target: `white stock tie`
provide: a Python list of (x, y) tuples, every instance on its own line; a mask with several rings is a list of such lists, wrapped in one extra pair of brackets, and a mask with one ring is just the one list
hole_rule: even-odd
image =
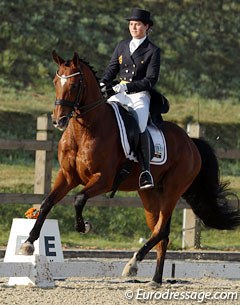
[(134, 39), (134, 38), (130, 41), (129, 46), (131, 56), (135, 51), (143, 42), (146, 38), (146, 36), (140, 39)]

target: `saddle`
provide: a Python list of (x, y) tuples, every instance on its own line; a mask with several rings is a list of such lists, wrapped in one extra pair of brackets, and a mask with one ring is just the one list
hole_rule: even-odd
[(125, 105), (123, 105), (117, 102), (118, 109), (124, 123), (124, 124), (126, 131), (128, 140), (130, 147), (130, 151), (133, 152), (134, 155), (136, 155), (139, 139), (139, 135), (140, 131), (138, 123), (138, 119), (136, 114), (134, 110), (132, 108)]
[(161, 128), (162, 123), (163, 121), (162, 116), (161, 114), (169, 112), (170, 106), (168, 99), (162, 94), (156, 90), (154, 89), (153, 89), (149, 91), (150, 93), (151, 98), (150, 103), (150, 116), (153, 123), (160, 128)]
[[(161, 114), (163, 113), (167, 113), (170, 109), (170, 105), (168, 100), (163, 94), (159, 92), (155, 89), (151, 89), (150, 91), (149, 89), (150, 97), (150, 108), (149, 110), (152, 122), (157, 126), (160, 128), (163, 121)], [(119, 83), (119, 81), (118, 80), (114, 80), (109, 84), (106, 85), (105, 97), (108, 98), (115, 94), (115, 93), (111, 87)]]
[[(124, 106), (117, 102), (119, 111), (124, 122), (126, 129), (128, 139), (131, 150), (137, 156), (137, 152), (139, 137), (140, 132), (138, 124), (138, 119), (136, 114), (132, 108), (125, 105)], [(151, 98), (150, 101), (150, 116), (148, 121), (148, 125), (155, 124), (159, 129), (163, 129), (163, 122), (162, 113), (166, 113), (170, 110), (170, 105), (168, 99), (162, 94), (154, 89), (149, 90)], [(148, 131), (150, 142), (150, 155), (152, 159), (154, 152), (154, 146), (153, 141)]]
[[(109, 106), (113, 109), (117, 122), (119, 129), (122, 146), (126, 157), (126, 160), (119, 172), (116, 174), (111, 191), (110, 198), (113, 198), (115, 193), (120, 185), (128, 176), (132, 169), (134, 162), (132, 161), (137, 161), (137, 153), (139, 138), (140, 131), (136, 114), (133, 109), (127, 106), (123, 106), (117, 102), (109, 102)], [(150, 141), (150, 155), (151, 163), (157, 165), (165, 164), (167, 157), (166, 144), (163, 133), (162, 131), (152, 124), (147, 126), (147, 129)], [(153, 122), (150, 119), (149, 122)]]
[[(137, 156), (138, 145), (139, 141), (139, 137), (140, 131), (138, 123), (138, 119), (136, 114), (134, 110), (130, 107), (121, 104), (116, 102), (118, 109), (124, 124), (124, 128), (126, 132), (130, 148), (130, 152), (135, 156)], [(151, 98), (150, 107), (150, 115), (149, 124), (153, 123), (155, 125), (160, 129), (162, 126), (163, 120), (161, 114), (169, 112), (169, 103), (166, 97), (154, 89), (150, 91)], [(116, 175), (113, 184), (111, 193), (109, 198), (113, 198), (119, 186), (128, 176), (132, 169), (134, 162), (128, 159), (123, 165), (121, 169)], [(150, 158), (152, 159), (156, 153), (154, 143), (148, 128), (148, 133), (150, 141)], [(121, 128), (121, 124), (119, 124), (119, 128)]]
[[(140, 128), (139, 130), (138, 120), (137, 116), (135, 112), (132, 108), (125, 105), (119, 104), (121, 103), (116, 103), (118, 106), (119, 112), (123, 120), (127, 135), (128, 140), (130, 147), (130, 154), (132, 151), (133, 155), (137, 156), (137, 153), (139, 140)], [(154, 146), (153, 141), (148, 131), (148, 135), (150, 140), (150, 158), (153, 158), (154, 154)]]

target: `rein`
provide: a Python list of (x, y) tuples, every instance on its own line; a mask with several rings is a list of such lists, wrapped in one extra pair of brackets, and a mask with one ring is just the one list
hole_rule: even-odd
[[(75, 76), (80, 75), (80, 79), (79, 83), (80, 83), (79, 89), (75, 99), (74, 102), (64, 99), (56, 99), (55, 101), (55, 105), (66, 106), (67, 106), (73, 109), (71, 113), (67, 116), (70, 118), (74, 117), (75, 118), (79, 118), (83, 116), (85, 114), (94, 109), (100, 105), (106, 102), (107, 98), (102, 98), (88, 105), (79, 106), (81, 105), (81, 99), (79, 99), (83, 96), (83, 92), (85, 87), (84, 80), (84, 76), (80, 69), (78, 72), (66, 76), (64, 75), (60, 76), (57, 70), (56, 75), (59, 79), (60, 78), (62, 84), (64, 84), (67, 80), (67, 79)], [(75, 111), (80, 111), (81, 113), (79, 114)]]
[[(100, 99), (95, 102), (88, 105), (84, 105), (79, 107), (79, 108), (74, 109), (69, 115), (70, 119), (72, 117), (76, 118), (80, 118), (85, 114), (96, 108), (100, 105), (106, 102), (107, 100), (106, 98), (102, 98)], [(78, 110), (82, 112), (79, 114), (77, 114), (75, 110)]]

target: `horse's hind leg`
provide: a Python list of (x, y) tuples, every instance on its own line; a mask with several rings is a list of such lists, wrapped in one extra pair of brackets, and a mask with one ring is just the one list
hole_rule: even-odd
[(138, 252), (134, 256), (125, 267), (123, 271), (124, 276), (136, 275), (137, 271), (137, 262), (142, 261), (146, 254), (155, 246), (157, 246), (157, 264), (155, 273), (153, 278), (152, 285), (158, 285), (162, 283), (162, 276), (165, 256), (167, 248), (170, 229), (170, 225), (172, 212), (177, 202), (178, 198), (174, 196), (166, 196), (166, 193), (156, 189), (150, 190), (139, 192), (144, 206), (146, 216), (147, 226), (152, 230), (152, 234), (150, 238)]
[(169, 240), (170, 229), (171, 221), (171, 216), (165, 228), (164, 232), (164, 236), (162, 240), (156, 245), (157, 255), (157, 262), (155, 272), (153, 279), (153, 280), (150, 284), (155, 286), (155, 283), (162, 284), (162, 280), (164, 264), (166, 254)]
[(46, 218), (48, 214), (54, 205), (59, 201), (73, 188), (78, 185), (76, 183), (68, 184), (64, 176), (60, 170), (56, 179), (52, 190), (50, 193), (42, 203), (40, 208), (40, 212), (38, 217), (35, 223), (33, 228), (30, 233), (28, 238), (22, 245), (19, 251), (19, 254), (26, 255), (32, 255), (34, 251), (34, 244), (33, 246), (34, 241), (38, 239), (39, 238), (41, 229)]
[[(170, 225), (170, 218), (175, 207), (182, 194), (186, 191), (191, 184), (199, 169), (198, 164), (197, 163), (192, 165), (190, 161), (183, 160), (182, 162), (179, 162), (177, 166), (172, 167), (164, 177), (162, 181), (162, 189), (157, 190), (157, 189), (141, 191), (139, 193), (143, 203), (147, 218), (147, 222), (151, 222), (151, 227), (155, 222), (151, 237), (137, 253), (131, 261), (130, 266), (126, 266), (124, 270), (125, 271), (131, 270), (131, 266), (132, 264), (136, 270), (136, 261), (142, 261), (147, 253), (162, 240), (166, 239), (165, 245), (163, 242), (161, 250), (165, 256), (166, 251), (166, 247), (169, 230), (168, 229), (168, 225)], [(158, 284), (161, 283), (162, 275), (161, 267), (164, 265), (160, 262), (165, 258), (161, 257), (159, 264), (158, 270), (155, 274), (153, 281)], [(184, 179), (182, 179), (182, 173), (184, 173)]]

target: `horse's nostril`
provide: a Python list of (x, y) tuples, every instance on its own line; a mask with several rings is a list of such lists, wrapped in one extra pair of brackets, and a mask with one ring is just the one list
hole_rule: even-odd
[(67, 127), (69, 120), (70, 119), (66, 116), (61, 117), (58, 121), (57, 119), (54, 126), (61, 130), (63, 130)]
[(67, 125), (69, 119), (67, 119), (69, 118), (65, 116), (61, 118), (60, 117), (58, 124), (63, 127)]

